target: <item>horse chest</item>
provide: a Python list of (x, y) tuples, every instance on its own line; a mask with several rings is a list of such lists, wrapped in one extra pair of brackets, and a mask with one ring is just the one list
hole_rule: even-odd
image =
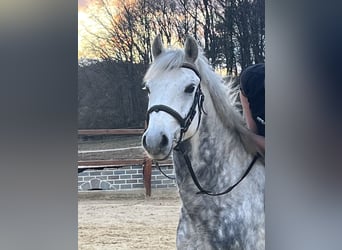
[(196, 198), (189, 201), (183, 201), (183, 205), (180, 218), (177, 234), (178, 249), (246, 249), (242, 247), (244, 243), (247, 230), (247, 225), (242, 215), (238, 213), (237, 209), (227, 204), (223, 204), (216, 199), (217, 202), (222, 204), (216, 204), (212, 201), (210, 202), (204, 198)]

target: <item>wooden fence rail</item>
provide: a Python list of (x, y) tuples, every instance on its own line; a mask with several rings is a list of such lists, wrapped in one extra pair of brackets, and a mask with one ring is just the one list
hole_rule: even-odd
[(128, 159), (126, 160), (92, 160), (82, 161), (78, 161), (79, 168), (87, 168), (87, 166), (111, 166), (116, 167), (121, 166), (140, 165), (144, 162), (144, 159)]
[(144, 129), (85, 129), (83, 130), (78, 130), (78, 134), (81, 135), (141, 135), (144, 133)]
[[(143, 169), (143, 175), (144, 185), (146, 193), (146, 196), (151, 196), (151, 185), (152, 165), (152, 161), (148, 156), (144, 156), (140, 159), (110, 160), (96, 160), (78, 161), (78, 172), (82, 172), (88, 169), (102, 169), (110, 167), (120, 167), (136, 165), (142, 165)], [(145, 129), (86, 129), (84, 130), (78, 130), (78, 135), (142, 135)], [(165, 161), (159, 165), (172, 164), (172, 161)]]

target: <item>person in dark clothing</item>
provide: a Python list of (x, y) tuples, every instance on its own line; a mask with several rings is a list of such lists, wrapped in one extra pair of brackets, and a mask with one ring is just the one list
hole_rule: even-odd
[(241, 74), (240, 77), (240, 98), (246, 123), (248, 128), (254, 133), (253, 138), (258, 145), (262, 155), (266, 154), (265, 153), (265, 64), (263, 63), (248, 66)]

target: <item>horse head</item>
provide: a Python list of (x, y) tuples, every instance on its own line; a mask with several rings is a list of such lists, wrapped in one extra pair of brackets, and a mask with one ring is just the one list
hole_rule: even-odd
[[(147, 115), (148, 126), (142, 138), (142, 145), (151, 158), (158, 160), (166, 159), (171, 154), (172, 150), (180, 141), (188, 138), (195, 133), (200, 119), (199, 109), (203, 100), (203, 96), (200, 87), (200, 83), (201, 79), (196, 66), (196, 62), (199, 53), (199, 49), (196, 41), (190, 37), (186, 39), (183, 50), (175, 50), (164, 49), (160, 36), (156, 36), (152, 48), (153, 62), (150, 67), (145, 76), (145, 88), (148, 92), (149, 99)], [(180, 53), (176, 60), (170, 60), (169, 53)]]

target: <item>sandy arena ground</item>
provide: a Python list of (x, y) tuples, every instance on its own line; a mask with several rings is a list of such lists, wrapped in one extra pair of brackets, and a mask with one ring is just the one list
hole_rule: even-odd
[(152, 198), (145, 198), (143, 192), (139, 191), (127, 193), (101, 192), (94, 192), (80, 193), (78, 203), (78, 249), (85, 250), (102, 249), (100, 250), (119, 249), (154, 249), (175, 249), (176, 235), (180, 206), (180, 202), (176, 190), (152, 190)]

